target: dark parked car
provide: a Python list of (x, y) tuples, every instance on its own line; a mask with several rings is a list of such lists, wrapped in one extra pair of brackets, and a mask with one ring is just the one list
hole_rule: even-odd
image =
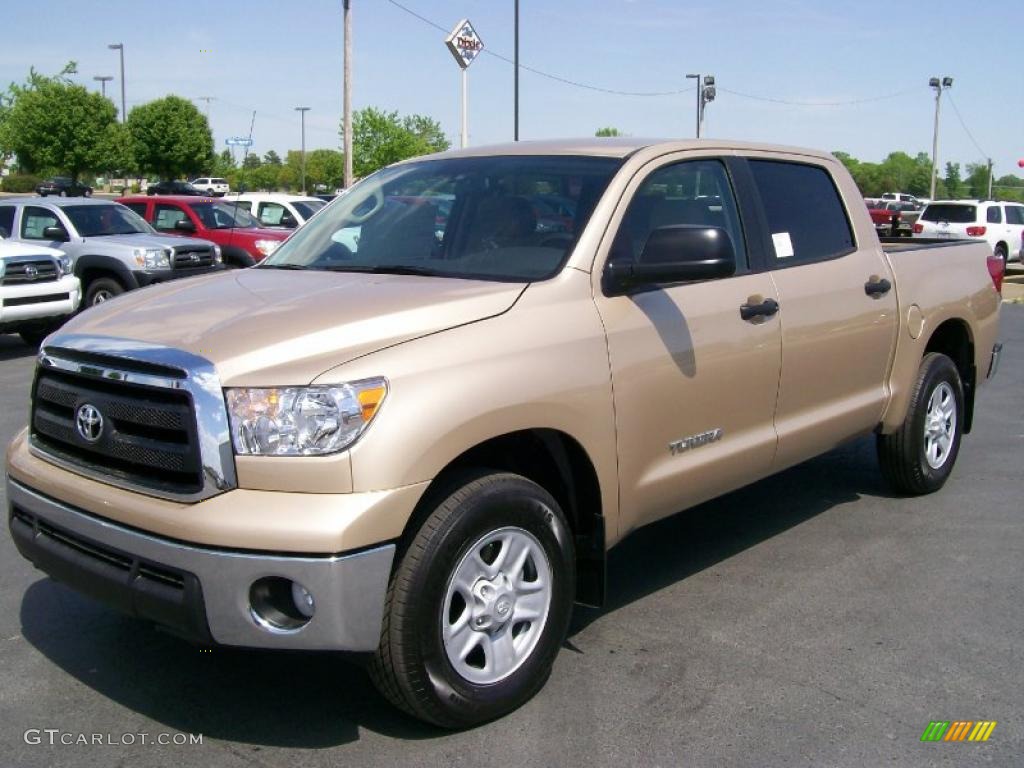
[(209, 196), (208, 193), (195, 187), (191, 183), (184, 181), (161, 181), (156, 183), (148, 185), (146, 191), (147, 195), (178, 195), (201, 196)]
[(68, 177), (55, 177), (39, 182), (36, 188), (36, 192), (41, 196), (55, 195), (63, 197), (74, 196), (79, 196), (90, 197), (93, 191), (91, 187)]

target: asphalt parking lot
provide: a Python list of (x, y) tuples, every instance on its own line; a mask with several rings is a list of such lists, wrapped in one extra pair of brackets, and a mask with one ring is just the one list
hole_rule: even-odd
[[(580, 610), (548, 686), (523, 709), (500, 721), (456, 735), (429, 728), (396, 713), (378, 696), (360, 667), (338, 656), (198, 649), (87, 600), (35, 571), (19, 557), (5, 532), (0, 538), (0, 764), (23, 766), (346, 766), (447, 765), (556, 766), (920, 766), (1024, 764), (1024, 509), (1020, 480), (1024, 454), (1024, 306), (1003, 306), (1004, 360), (998, 378), (980, 392), (974, 433), (966, 438), (952, 480), (936, 496), (894, 499), (879, 477), (871, 441), (866, 439), (635, 534), (611, 554), (609, 606), (601, 611)], [(5, 445), (26, 420), (33, 353), (12, 336), (0, 336), (0, 441)], [(922, 743), (919, 738), (930, 720), (997, 720), (988, 743)], [(159, 734), (202, 733), (202, 745), (142, 745), (141, 734), (156, 740)], [(44, 728), (73, 737), (135, 744), (49, 745)]]

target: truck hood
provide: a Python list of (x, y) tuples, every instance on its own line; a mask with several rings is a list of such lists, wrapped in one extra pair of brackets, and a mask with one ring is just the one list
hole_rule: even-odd
[(34, 256), (49, 256), (58, 258), (64, 255), (63, 251), (48, 247), (9, 241), (0, 237), (0, 258), (7, 257)]
[(160, 248), (174, 246), (179, 247), (184, 244), (196, 246), (209, 246), (208, 241), (190, 237), (182, 237), (139, 233), (141, 234), (99, 236), (95, 236), (84, 239), (87, 245), (99, 244), (105, 247), (152, 248)]
[(263, 269), (245, 269), (176, 281), (130, 292), (78, 315), (49, 340), (48, 345), (60, 346), (60, 336), (69, 334), (134, 340), (186, 350), (214, 362), (224, 386), (275, 386), (307, 384), (328, 369), (383, 348), (503, 313), (513, 305), (526, 286), (522, 284), (399, 275)]

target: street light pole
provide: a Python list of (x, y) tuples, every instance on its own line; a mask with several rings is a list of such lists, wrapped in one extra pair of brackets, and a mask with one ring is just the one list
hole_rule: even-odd
[(953, 83), (953, 78), (946, 76), (941, 79), (937, 77), (930, 78), (929, 85), (936, 91), (935, 102), (935, 110), (933, 132), (932, 165), (930, 188), (930, 199), (934, 200), (936, 187), (938, 166), (938, 145), (939, 123), (941, 96), (943, 90), (951, 88)]
[(105, 99), (105, 88), (106, 82), (112, 81), (113, 77), (111, 76), (94, 76), (93, 80), (101, 82), (101, 94)]
[(108, 44), (108, 49), (119, 51), (120, 65), (121, 104), (121, 121), (123, 124), (126, 120), (125, 78), (124, 55), (124, 43)]
[(301, 187), (303, 196), (307, 193), (306, 186), (306, 160), (305, 137), (305, 113), (311, 109), (308, 107), (295, 107), (295, 110), (300, 112), (301, 128)]
[(687, 74), (686, 79), (696, 79), (697, 82), (696, 87), (696, 138), (700, 138), (701, 108), (701, 74)]
[(343, 28), (344, 32), (343, 75), (344, 80), (343, 89), (343, 132), (344, 172), (343, 183), (346, 190), (353, 184), (353, 151), (351, 93), (352, 89), (351, 54), (351, 15), (350, 0), (343, 0), (344, 21)]
[(514, 141), (519, 141), (519, 0), (514, 0)]
[(707, 104), (714, 100), (716, 95), (715, 82), (715, 77), (712, 75), (703, 76), (703, 86), (699, 88), (700, 97), (698, 138), (704, 131), (704, 118)]

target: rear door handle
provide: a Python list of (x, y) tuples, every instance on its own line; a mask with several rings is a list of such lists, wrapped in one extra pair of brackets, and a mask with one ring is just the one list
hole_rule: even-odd
[(891, 290), (892, 286), (891, 282), (887, 279), (872, 279), (866, 282), (864, 286), (865, 293), (869, 296), (881, 296), (886, 294)]
[(779, 305), (777, 301), (768, 297), (760, 303), (753, 304), (749, 303), (744, 303), (740, 308), (740, 314), (742, 319), (746, 321), (752, 321), (759, 317), (769, 317), (775, 315), (779, 309)]

